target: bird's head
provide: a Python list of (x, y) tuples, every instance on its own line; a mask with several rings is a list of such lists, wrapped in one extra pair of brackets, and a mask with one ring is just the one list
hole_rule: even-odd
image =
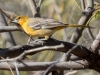
[(10, 22), (15, 23), (16, 23), (20, 25), (21, 25), (26, 22), (29, 18), (25, 16), (18, 16), (12, 21)]

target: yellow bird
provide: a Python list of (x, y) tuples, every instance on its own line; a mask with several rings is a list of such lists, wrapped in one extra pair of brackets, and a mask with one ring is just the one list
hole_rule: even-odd
[(45, 40), (48, 40), (50, 36), (56, 32), (57, 31), (64, 28), (69, 27), (83, 27), (81, 28), (91, 27), (89, 26), (82, 25), (72, 24), (66, 24), (53, 19), (49, 19), (39, 18), (31, 18), (24, 16), (18, 16), (11, 22), (16, 23), (28, 34), (28, 35), (36, 37), (45, 37)]

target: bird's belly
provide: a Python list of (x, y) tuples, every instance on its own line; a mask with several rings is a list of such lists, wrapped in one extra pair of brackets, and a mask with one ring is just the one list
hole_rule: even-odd
[(38, 37), (43, 37), (52, 35), (55, 31), (51, 29), (42, 29), (38, 30), (33, 31), (35, 32), (30, 33), (30, 35)]
[(43, 37), (52, 35), (56, 30), (52, 29), (43, 29), (35, 30), (31, 28), (26, 25), (23, 27), (23, 28), (27, 34), (32, 36), (39, 37)]

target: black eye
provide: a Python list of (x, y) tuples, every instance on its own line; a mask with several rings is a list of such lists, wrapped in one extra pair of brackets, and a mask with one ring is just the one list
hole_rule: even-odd
[(18, 19), (19, 21), (20, 17), (18, 17)]

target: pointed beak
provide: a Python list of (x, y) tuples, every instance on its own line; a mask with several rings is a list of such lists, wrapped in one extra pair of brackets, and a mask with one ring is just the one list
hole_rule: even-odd
[(18, 23), (18, 20), (12, 20), (14, 21), (10, 21), (13, 23)]

